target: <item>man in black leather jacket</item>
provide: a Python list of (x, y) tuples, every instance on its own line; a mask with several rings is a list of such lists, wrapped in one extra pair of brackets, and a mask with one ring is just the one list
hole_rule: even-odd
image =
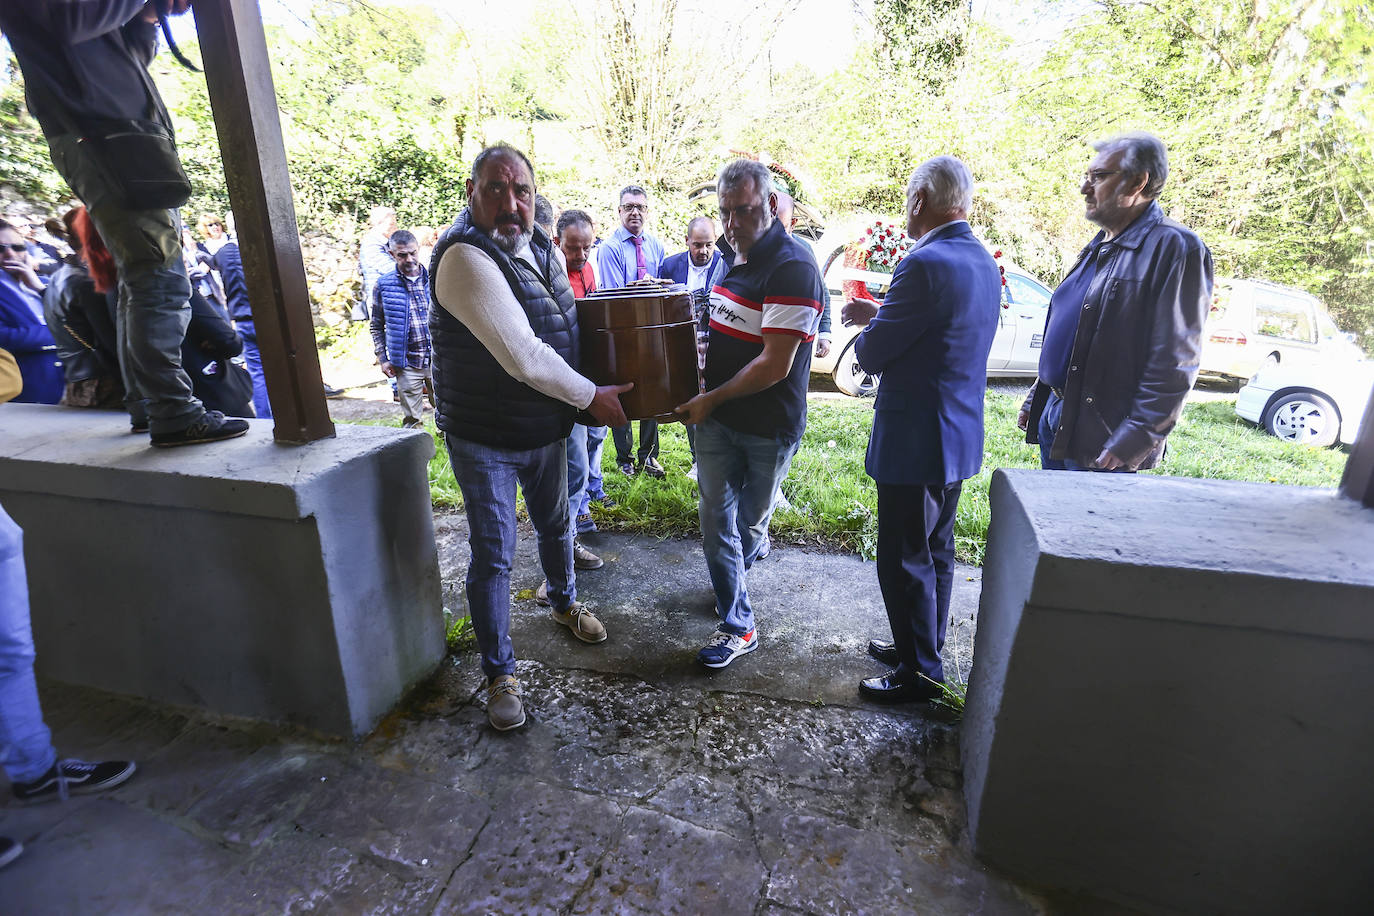
[(1043, 467), (1050, 469), (1132, 471), (1154, 467), (1163, 456), (1166, 438), (1175, 425), (1198, 373), (1202, 330), (1212, 296), (1213, 266), (1210, 251), (1195, 233), (1165, 215), (1156, 200), (1167, 179), (1167, 156), (1163, 142), (1144, 132), (1127, 134), (1094, 144), (1097, 153), (1081, 183), (1088, 219), (1102, 227), (1055, 291), (1048, 316), (1037, 379), (1017, 417), (1029, 443), (1040, 443)]

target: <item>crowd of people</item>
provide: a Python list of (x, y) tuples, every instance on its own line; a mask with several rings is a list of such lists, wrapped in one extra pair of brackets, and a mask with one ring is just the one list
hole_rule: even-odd
[[(682, 254), (670, 256), (649, 232), (650, 196), (641, 185), (627, 184), (615, 199), (619, 226), (597, 244), (594, 219), (579, 209), (559, 213), (538, 194), (533, 164), (519, 149), (497, 144), (475, 157), (456, 221), (434, 240), (397, 228), (394, 211), (374, 210), (360, 259), (365, 288), (356, 318), (369, 320), (380, 370), (394, 380), (408, 426), (432, 403), (467, 514), (470, 552), (465, 592), (481, 658), (489, 722), (500, 731), (526, 722), (510, 631), (510, 577), (517, 536), (516, 491), (522, 489), (545, 578), (538, 600), (582, 643), (603, 643), (608, 629), (577, 598), (577, 572), (605, 564), (576, 540), (602, 490), (600, 450), (610, 429), (620, 472), (660, 477), (657, 423), (640, 421), (638, 447), (620, 399), (634, 384), (597, 384), (582, 372), (576, 297), (602, 289), (669, 280), (687, 287), (699, 315), (699, 390), (672, 413), (690, 429), (704, 554), (719, 620), (696, 657), (704, 667), (722, 669), (761, 647), (747, 573), (768, 550), (767, 525), (805, 428), (810, 355), (825, 346), (828, 295), (810, 247), (789, 235), (791, 202), (757, 160), (731, 160), (717, 175), (719, 230), (709, 217), (687, 224)], [(190, 0), (90, 0), (58, 24), (25, 5), (0, 6), (0, 21), (24, 72), (31, 108), (48, 138), (55, 165), (84, 203), (40, 233), (21, 220), (0, 224), (0, 396), (81, 406), (124, 403), (135, 432), (149, 432), (156, 447), (218, 441), (246, 431), (199, 382), (227, 372), (255, 341), (230, 220), (208, 215), (196, 224), (201, 238), (184, 238), (173, 180), (158, 184), (153, 202), (131, 194), (91, 145), (77, 143), (68, 125), (113, 113), (89, 110), (97, 97), (139, 123), (151, 110), (170, 137), (170, 124), (144, 69), (155, 51), (158, 13), (185, 11)], [(841, 320), (862, 327), (854, 350), (865, 371), (883, 374), (865, 467), (878, 488), (878, 579), (892, 633), (867, 647), (890, 670), (858, 683), (860, 694), (880, 702), (923, 702), (939, 695), (953, 571), (954, 523), (962, 483), (983, 465), (985, 369), (1000, 311), (1000, 272), (968, 223), (975, 180), (961, 160), (940, 155), (917, 166), (905, 187), (905, 224), (912, 244), (882, 301), (850, 299)], [(1101, 228), (1052, 295), (1038, 377), (1017, 420), (1049, 470), (1131, 472), (1157, 464), (1194, 380), (1212, 283), (1212, 256), (1197, 235), (1165, 215), (1156, 201), (1168, 177), (1167, 151), (1159, 138), (1136, 132), (1100, 142), (1079, 187), (1087, 218)], [(58, 760), (38, 707), (20, 531), (0, 509), (0, 751), (15, 794), (28, 799), (113, 787), (133, 774), (133, 763)], [(245, 416), (260, 394), (250, 354), (235, 399)], [(16, 855), (16, 844), (0, 838), (0, 865)], [(97, 79), (108, 93), (84, 92)]]
[[(403, 327), (433, 329), (424, 354), (432, 366), (438, 421), (467, 510), (471, 552), (466, 591), (487, 684), (488, 718), (501, 731), (526, 721), (509, 630), (516, 483), (523, 491), (546, 578), (536, 598), (583, 643), (603, 642), (607, 628), (577, 600), (576, 573), (604, 565), (579, 543), (606, 428), (613, 432), (620, 471), (655, 475), (657, 424), (641, 421), (638, 451), (618, 397), (628, 386), (599, 386), (580, 371), (576, 298), (591, 291), (670, 279), (691, 291), (701, 318), (699, 393), (673, 412), (689, 431), (699, 492), (699, 519), (719, 623), (696, 657), (707, 668), (724, 668), (761, 645), (746, 574), (768, 550), (767, 525), (804, 429), (811, 346), (819, 345), (828, 296), (812, 251), (788, 233), (791, 203), (762, 164), (745, 158), (728, 163), (716, 177), (721, 233), (709, 217), (690, 221), (682, 254), (669, 257), (646, 229), (650, 195), (639, 185), (627, 185), (616, 199), (620, 226), (598, 243), (592, 217), (576, 209), (556, 215), (537, 192), (532, 163), (513, 147), (495, 146), (479, 154), (467, 183), (467, 206), (434, 247), (428, 297), (409, 296), (409, 306), (432, 305), (427, 324), (410, 314)], [(954, 524), (963, 481), (981, 471), (986, 365), (1001, 310), (1001, 278), (997, 263), (967, 223), (975, 184), (967, 166), (952, 156), (938, 156), (916, 167), (906, 187), (906, 233), (914, 241), (882, 302), (852, 297), (842, 308), (843, 321), (861, 327), (855, 355), (866, 371), (883, 375), (865, 467), (878, 487), (878, 576), (892, 639), (873, 638), (867, 650), (890, 670), (858, 682), (861, 695), (883, 703), (925, 702), (940, 695), (945, 685), (942, 657), (954, 571)], [(1133, 132), (1101, 142), (1080, 186), (1087, 218), (1101, 227), (1052, 297), (1038, 378), (1018, 419), (1048, 469), (1130, 472), (1155, 466), (1196, 376), (1202, 328), (1213, 285), (1211, 255), (1197, 235), (1164, 215), (1156, 200), (1169, 174), (1165, 145), (1153, 135)]]
[[(35, 223), (22, 215), (7, 216), (0, 224), (0, 347), (16, 357), (24, 385), (15, 401), (91, 408), (128, 409), (133, 432), (148, 432), (148, 406), (123, 374), (119, 357), (118, 304), (119, 277), (117, 264), (86, 207), (79, 204), (44, 222), (41, 235)], [(271, 417), (237, 242), (225, 225), (231, 218), (205, 214), (193, 230), (183, 226), (179, 246), (189, 284), (187, 325), (179, 347), (180, 365), (201, 404), (228, 417)], [(189, 444), (178, 439), (154, 445)]]

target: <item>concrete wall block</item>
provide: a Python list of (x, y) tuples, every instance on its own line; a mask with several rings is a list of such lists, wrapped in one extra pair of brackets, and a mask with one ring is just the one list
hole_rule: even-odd
[(0, 408), (0, 501), (23, 529), (39, 670), (47, 677), (259, 718), (290, 721), (337, 734), (362, 735), (444, 656), (439, 573), (425, 467), (434, 447), (428, 435), (382, 428), (340, 427), (338, 437), (304, 446), (277, 446), (270, 438), (271, 423), (255, 421), (248, 437), (214, 445), (159, 451), (127, 434), (127, 421), (115, 414), (9, 404)]
[[(1374, 898), (1374, 875), (1366, 866), (1374, 852), (1374, 780), (1374, 722), (1366, 702), (1374, 688), (1374, 641), (1366, 635), (1374, 603), (1374, 568), (1341, 564), (1352, 543), (1374, 544), (1374, 513), (1350, 515), (1339, 503), (1321, 527), (1267, 534), (1269, 549), (1282, 556), (1273, 575), (1243, 569), (1256, 549), (1248, 529), (1252, 505), (1228, 513), (1228, 496), (1154, 477), (1123, 483), (1104, 476), (999, 472), (993, 484), (993, 516), (973, 672), (962, 739), (971, 835), (980, 856), (1038, 884), (1089, 893), (1151, 912), (1228, 913), (1353, 912)], [(1088, 519), (1075, 529), (1072, 512), (1114, 517), (1116, 500), (1137, 501), (1143, 493), (1156, 506), (1119, 529)], [(1281, 518), (1312, 504), (1311, 492), (1268, 487), (1269, 510)], [(1295, 561), (1325, 551), (1336, 559), (1335, 570)], [(1194, 553), (1200, 535), (1213, 540), (1213, 550)], [(1149, 563), (1149, 543), (1158, 545), (1159, 563)], [(1227, 555), (1226, 544), (1237, 544), (1236, 563)]]

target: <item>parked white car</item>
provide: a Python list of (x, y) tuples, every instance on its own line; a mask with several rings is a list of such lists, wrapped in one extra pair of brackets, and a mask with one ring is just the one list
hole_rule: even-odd
[(1219, 278), (1215, 284), (1212, 306), (1205, 325), (1200, 375), (1205, 378), (1239, 381), (1250, 377), (1264, 365), (1291, 364), (1363, 355), (1353, 343), (1353, 336), (1341, 332), (1318, 299), (1303, 291), (1262, 281)]
[[(989, 377), (1036, 377), (1051, 291), (1014, 265), (1006, 264), (1007, 292), (988, 362), (987, 373)], [(832, 324), (832, 349), (825, 358), (813, 358), (811, 372), (831, 375), (837, 387), (843, 392), (852, 396), (869, 395), (877, 388), (879, 377), (865, 373), (854, 355), (854, 341), (861, 329), (841, 325), (840, 314), (844, 305), (843, 281), (850, 279), (863, 281), (874, 296), (881, 298), (891, 280), (891, 275), (845, 268), (842, 257), (835, 257), (825, 269), (825, 280), (831, 296)]]
[(1331, 446), (1337, 442), (1352, 444), (1357, 437), (1374, 385), (1374, 360), (1340, 360), (1298, 364), (1283, 363), (1263, 367), (1239, 392), (1236, 403), (1236, 414), (1284, 440), (1319, 447)]

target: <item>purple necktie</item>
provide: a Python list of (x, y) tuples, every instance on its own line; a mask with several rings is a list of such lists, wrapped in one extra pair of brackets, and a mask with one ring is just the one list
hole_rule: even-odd
[(631, 236), (631, 240), (636, 248), (636, 270), (637, 268), (636, 280), (644, 279), (648, 272), (643, 250), (643, 239), (639, 236)]

